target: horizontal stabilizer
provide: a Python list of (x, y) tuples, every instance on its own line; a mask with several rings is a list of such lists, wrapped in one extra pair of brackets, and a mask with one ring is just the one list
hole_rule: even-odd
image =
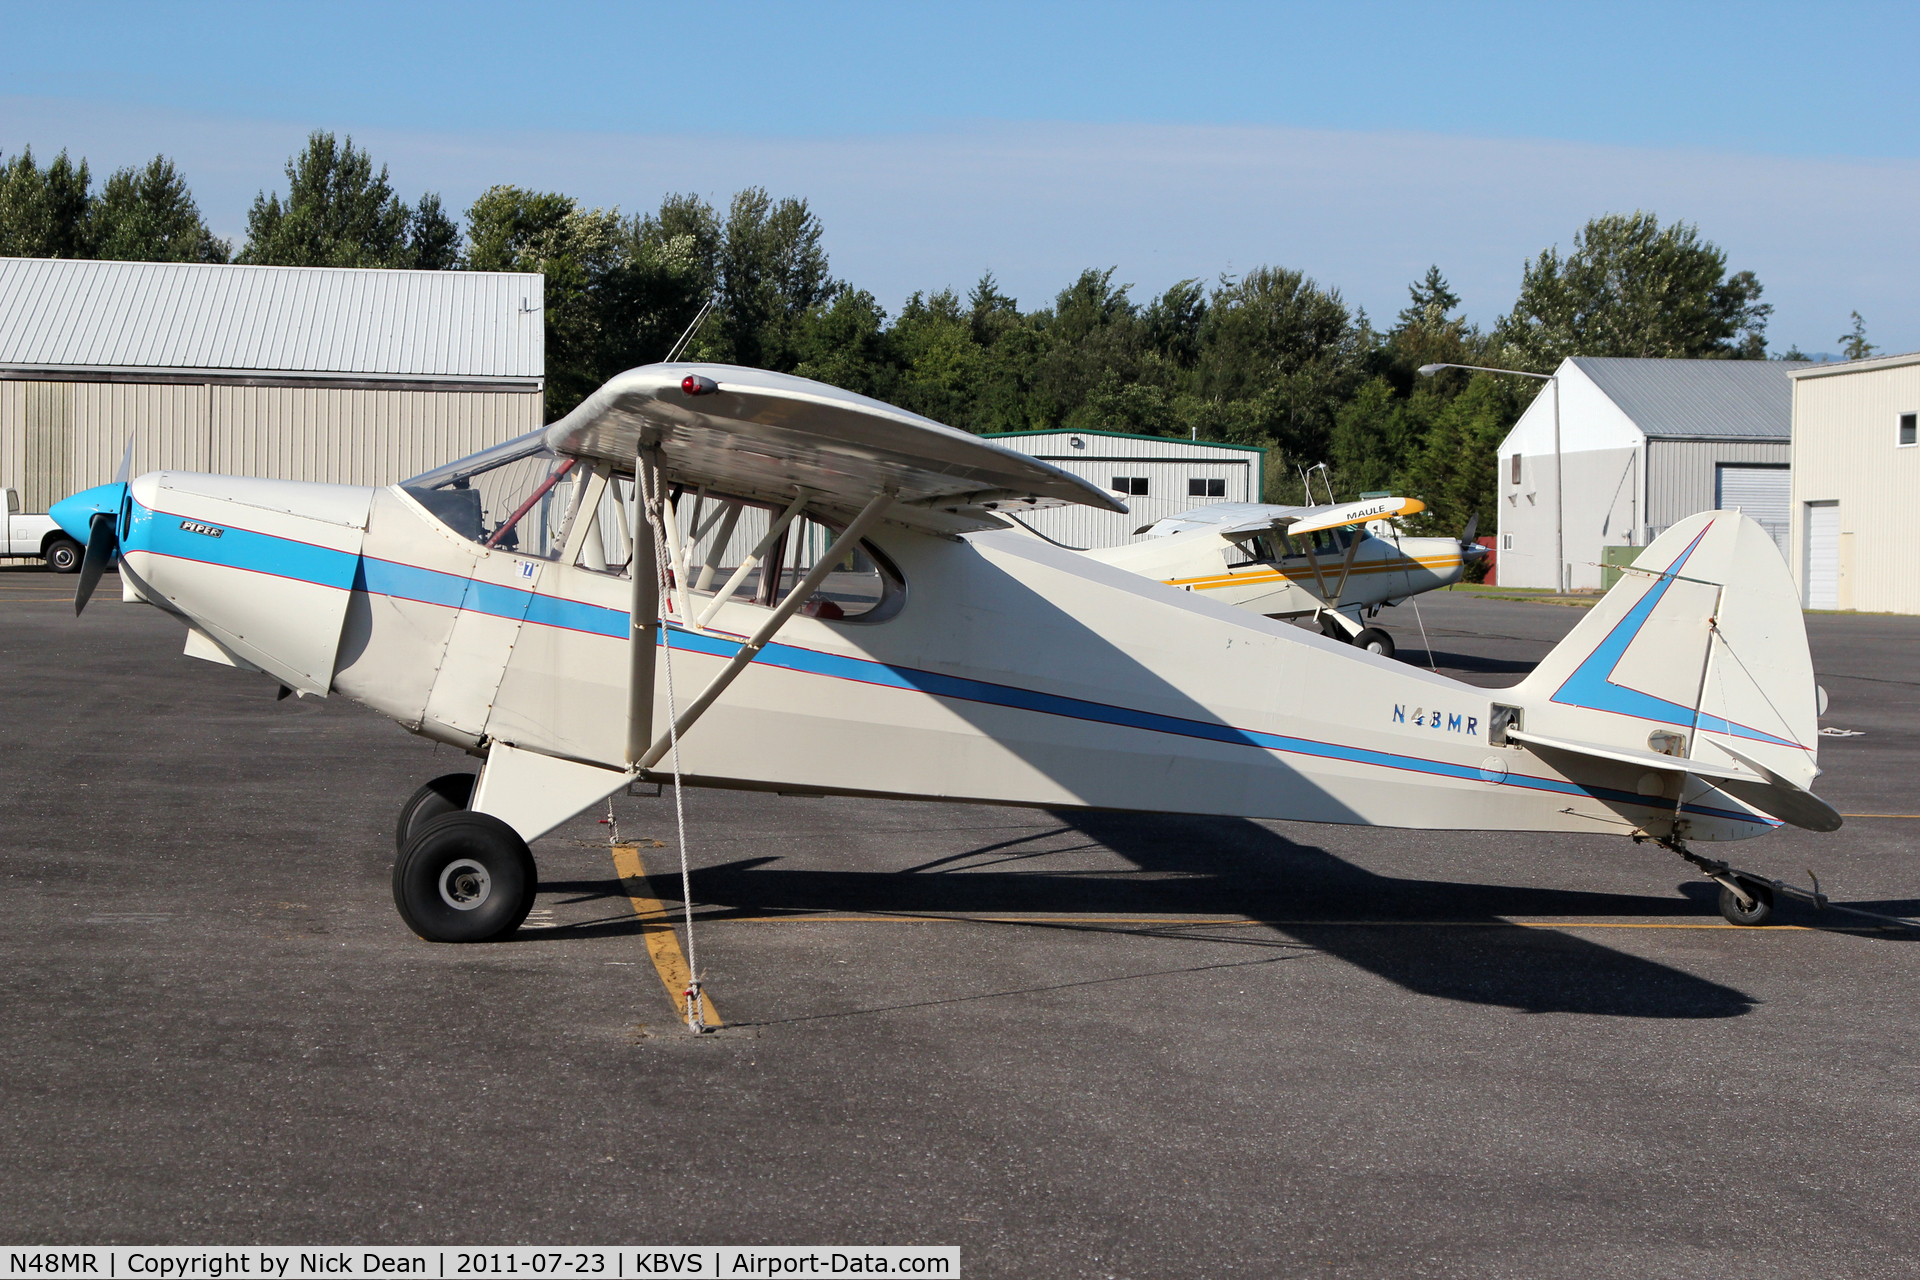
[(1837, 831), (1843, 824), (1842, 816), (1828, 803), (1772, 771), (1751, 756), (1718, 739), (1711, 739), (1713, 744), (1758, 774), (1763, 781), (1748, 781), (1723, 784), (1722, 790), (1786, 823), (1816, 832)]
[(1728, 780), (1760, 781), (1755, 776), (1741, 769), (1624, 746), (1611, 746), (1554, 737), (1523, 731), (1509, 727), (1506, 731), (1507, 738), (1532, 746), (1543, 747), (1621, 763), (1634, 764), (1653, 769), (1687, 773), (1717, 781)]

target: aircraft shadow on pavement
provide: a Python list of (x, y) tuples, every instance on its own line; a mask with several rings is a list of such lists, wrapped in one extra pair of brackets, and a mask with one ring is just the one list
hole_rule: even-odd
[[(1704, 906), (1688, 899), (1383, 877), (1243, 819), (1074, 812), (1055, 814), (1063, 827), (892, 872), (783, 868), (778, 858), (756, 858), (694, 870), (693, 895), (701, 918), (819, 912), (1030, 914), (1087, 921), (1084, 927), (1101, 928), (1100, 915), (1238, 915), (1263, 921), (1274, 931), (1422, 995), (1523, 1011), (1646, 1018), (1717, 1018), (1744, 1015), (1757, 1001), (1733, 988), (1551, 928), (1515, 926), (1502, 917), (1542, 920), (1604, 916), (1700, 918)], [(1037, 867), (1075, 832), (1130, 863), (1132, 870), (1048, 871)], [(542, 884), (543, 891), (619, 899), (625, 891), (612, 879)], [(679, 877), (654, 874), (648, 881), (659, 900), (678, 908)], [(574, 935), (636, 932), (636, 920), (575, 926)]]

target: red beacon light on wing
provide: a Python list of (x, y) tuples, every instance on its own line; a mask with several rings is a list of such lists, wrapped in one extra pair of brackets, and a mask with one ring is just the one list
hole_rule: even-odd
[(689, 374), (683, 379), (681, 385), (683, 392), (689, 396), (697, 396), (715, 393), (720, 389), (715, 381), (702, 376)]

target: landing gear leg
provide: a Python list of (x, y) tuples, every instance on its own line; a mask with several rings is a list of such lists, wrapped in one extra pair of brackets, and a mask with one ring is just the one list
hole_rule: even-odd
[(1729, 923), (1740, 926), (1758, 926), (1766, 924), (1773, 914), (1776, 890), (1786, 896), (1809, 902), (1818, 909), (1823, 909), (1829, 904), (1816, 879), (1811, 893), (1778, 880), (1769, 881), (1754, 875), (1737, 871), (1723, 860), (1705, 858), (1689, 850), (1682, 836), (1675, 834), (1655, 841), (1699, 869), (1705, 876), (1720, 885), (1719, 910)]

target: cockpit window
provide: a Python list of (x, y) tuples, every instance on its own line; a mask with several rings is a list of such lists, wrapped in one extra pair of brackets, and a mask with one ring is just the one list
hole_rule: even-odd
[(480, 544), (533, 558), (554, 559), (559, 556), (564, 525), (577, 493), (576, 459), (558, 457), (546, 446), (542, 430), (403, 482), (402, 488), (451, 530)]
[[(771, 606), (780, 603), (819, 563), (841, 530), (803, 513), (775, 534), (783, 508), (684, 491), (674, 495), (674, 517), (684, 563), (687, 611), (697, 619), (720, 597)], [(895, 615), (904, 603), (906, 589), (896, 566), (870, 542), (862, 541), (833, 568), (800, 612), (831, 621), (880, 622)], [(610, 476), (590, 517), (592, 523), (578, 540), (577, 567), (623, 576), (631, 560), (630, 530), (634, 524), (631, 481)], [(679, 592), (669, 608), (677, 612)]]

